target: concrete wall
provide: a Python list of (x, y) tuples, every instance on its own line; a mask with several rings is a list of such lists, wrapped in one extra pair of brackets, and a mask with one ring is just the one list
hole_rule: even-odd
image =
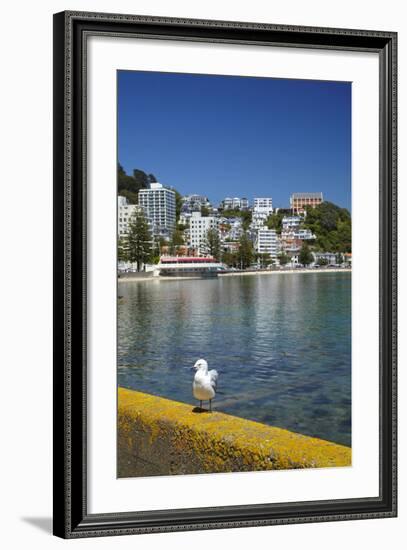
[(281, 469), (351, 466), (351, 449), (343, 446), (217, 412), (202, 412), (193, 406), (125, 389), (119, 387), (118, 394), (118, 477), (245, 471)]

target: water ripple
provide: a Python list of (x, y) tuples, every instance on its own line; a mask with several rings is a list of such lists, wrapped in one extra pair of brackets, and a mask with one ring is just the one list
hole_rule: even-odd
[(331, 274), (235, 277), (201, 281), (143, 282), (121, 285), (119, 293), (125, 297), (118, 306), (118, 381), (120, 385), (192, 404), (191, 384), (192, 374), (188, 368), (201, 356), (220, 372), (221, 395), (215, 400), (217, 410), (350, 445), (351, 439), (351, 275), (346, 273)]

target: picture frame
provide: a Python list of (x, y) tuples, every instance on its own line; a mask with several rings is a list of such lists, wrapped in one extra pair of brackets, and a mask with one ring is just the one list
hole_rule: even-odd
[[(397, 513), (397, 231), (396, 223), (397, 139), (397, 34), (393, 32), (292, 26), (265, 24), (66, 11), (54, 15), (54, 474), (54, 535), (68, 538), (257, 526), (297, 523), (395, 517)], [(120, 38), (129, 37), (214, 44), (218, 43), (326, 51), (371, 52), (379, 56), (379, 158), (373, 161), (379, 163), (379, 294), (377, 298), (379, 306), (379, 495), (374, 497), (361, 495), (357, 498), (218, 506), (191, 508), (99, 513), (88, 513), (88, 388), (87, 365), (88, 343), (87, 214), (89, 207), (87, 193), (87, 44), (89, 37), (98, 35)]]

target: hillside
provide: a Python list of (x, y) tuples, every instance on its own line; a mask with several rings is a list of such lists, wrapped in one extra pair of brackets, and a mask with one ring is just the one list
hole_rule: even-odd
[(314, 208), (307, 209), (307, 215), (304, 222), (304, 227), (309, 229), (317, 236), (313, 248), (320, 251), (339, 252), (344, 253), (351, 252), (351, 216), (348, 210), (340, 207), (328, 201), (326, 201)]
[(118, 164), (117, 178), (118, 190), (118, 194), (127, 198), (130, 204), (138, 204), (138, 190), (149, 187), (149, 183), (157, 181), (153, 174), (147, 174), (143, 171), (138, 169), (133, 169), (133, 175), (128, 175), (120, 164)]

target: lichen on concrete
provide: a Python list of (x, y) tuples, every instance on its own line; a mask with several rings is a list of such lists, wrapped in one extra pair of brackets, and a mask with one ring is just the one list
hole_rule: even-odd
[(218, 412), (198, 412), (193, 406), (135, 391), (118, 388), (118, 477), (196, 473), (250, 471), (351, 466), (351, 449), (348, 447)]

